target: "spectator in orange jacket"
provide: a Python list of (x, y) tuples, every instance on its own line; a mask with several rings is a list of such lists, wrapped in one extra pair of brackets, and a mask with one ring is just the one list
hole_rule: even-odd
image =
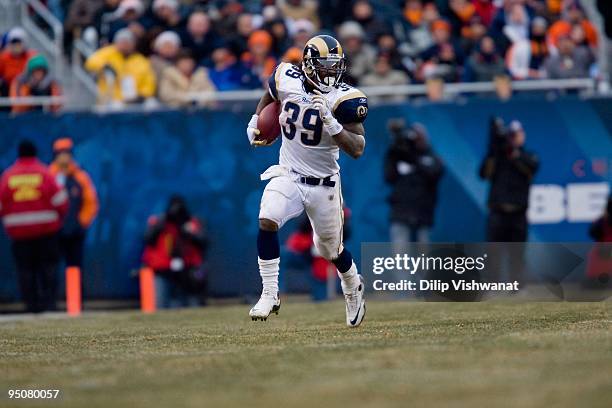
[(571, 33), (574, 25), (579, 25), (583, 28), (587, 42), (591, 47), (595, 48), (598, 43), (598, 34), (596, 29), (592, 23), (585, 17), (584, 12), (579, 4), (576, 2), (569, 5), (563, 14), (562, 19), (558, 20), (549, 28), (548, 35), (548, 41), (550, 46), (557, 47), (559, 41), (562, 37), (569, 36)]
[[(35, 97), (39, 96), (44, 97), (61, 96), (61, 89), (58, 83), (54, 80), (49, 71), (48, 63), (45, 57), (39, 54), (30, 58), (23, 73), (13, 80), (10, 91), (11, 98), (28, 97)], [(41, 110), (44, 105), (34, 105), (14, 104), (12, 108), (12, 113), (21, 113), (34, 110)], [(61, 108), (61, 104), (51, 104), (48, 109), (55, 112)]]
[(59, 247), (57, 234), (61, 227), (69, 205), (66, 191), (57, 184), (46, 166), (37, 159), (37, 150), (31, 141), (24, 141), (19, 144), (17, 161), (3, 173), (0, 179), (0, 215), (6, 231), (12, 242), (12, 249), (17, 269), (21, 293), (28, 311), (35, 313), (55, 309), (59, 259)]
[(0, 53), (0, 96), (8, 96), (9, 92), (9, 88), (12, 82), (24, 69), (28, 60), (37, 52), (27, 49), (26, 38), (26, 33), (22, 28), (17, 27), (10, 30), (7, 36), (7, 48)]
[(70, 210), (67, 215), (62, 229), (59, 233), (61, 254), (67, 266), (76, 266), (82, 269), (83, 263), (83, 252), (87, 229), (91, 226), (98, 212), (98, 200), (96, 190), (89, 176), (73, 159), (73, 141), (69, 138), (63, 138), (55, 141), (53, 148), (55, 157), (53, 162), (50, 166), (50, 171), (58, 183), (66, 189), (70, 203)]

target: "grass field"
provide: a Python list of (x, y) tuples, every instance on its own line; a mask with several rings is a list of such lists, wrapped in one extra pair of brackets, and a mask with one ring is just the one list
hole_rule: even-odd
[[(285, 302), (280, 315), (265, 322), (251, 322), (247, 316), (248, 306), (214, 307), (204, 309), (166, 312), (148, 316), (133, 312), (86, 315), (77, 319), (39, 319), (0, 323), (0, 406), (133, 407), (174, 406), (205, 407), (353, 407), (409, 406), (512, 407), (609, 407), (612, 400), (612, 303), (470, 303), (369, 303), (366, 320), (360, 329), (344, 328), (343, 303), (314, 304)], [(8, 401), (7, 390), (11, 388), (60, 388), (62, 397), (55, 402)]]

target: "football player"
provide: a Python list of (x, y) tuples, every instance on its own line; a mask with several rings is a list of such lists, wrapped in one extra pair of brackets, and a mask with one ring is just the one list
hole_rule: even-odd
[(268, 90), (262, 97), (247, 127), (247, 135), (251, 145), (262, 146), (270, 143), (258, 139), (259, 132), (257, 125), (258, 115), (264, 107), (276, 101), (280, 102), (281, 112), (279, 118), (282, 136), (279, 164), (270, 167), (261, 176), (261, 180), (269, 180), (262, 197), (259, 215), (259, 230), (257, 240), (259, 270), (263, 285), (261, 297), (249, 313), (253, 320), (266, 320), (270, 313), (278, 313), (280, 302), (278, 291), (278, 281), (280, 258), (278, 231), (286, 222), (306, 211), (312, 225), (315, 245), (318, 252), (336, 265), (346, 303), (346, 324), (351, 327), (360, 326), (366, 312), (363, 278), (359, 275), (351, 254), (343, 245), (342, 229), (343, 223), (343, 208), (338, 161), (340, 149), (355, 159), (363, 154), (365, 143), (363, 123), (368, 111), (367, 98), (361, 91), (341, 82), (346, 69), (346, 63), (341, 44), (332, 36), (318, 35), (307, 42), (303, 51), (303, 61), (300, 67), (286, 63), (279, 64), (269, 79)]

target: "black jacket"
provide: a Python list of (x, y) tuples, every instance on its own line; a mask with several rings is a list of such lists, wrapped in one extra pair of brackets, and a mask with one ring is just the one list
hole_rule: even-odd
[(406, 149), (397, 145), (390, 147), (386, 155), (384, 169), (385, 179), (392, 187), (392, 192), (389, 198), (391, 209), (391, 222), (402, 222), (414, 226), (432, 226), (437, 198), (438, 182), (444, 171), (443, 163), (430, 149), (418, 152), (414, 149)]
[(512, 150), (503, 148), (488, 154), (483, 161), (480, 168), (480, 177), (491, 182), (488, 204), (491, 209), (499, 210), (505, 212), (526, 212), (529, 202), (529, 190), (533, 179), (539, 167), (539, 161), (536, 155), (520, 148), (514, 156)]

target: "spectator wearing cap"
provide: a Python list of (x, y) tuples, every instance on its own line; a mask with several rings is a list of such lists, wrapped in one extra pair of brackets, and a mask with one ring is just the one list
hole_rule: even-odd
[(195, 100), (190, 98), (190, 93), (212, 92), (216, 90), (215, 86), (209, 78), (208, 69), (202, 67), (198, 67), (190, 51), (185, 49), (178, 53), (175, 64), (165, 69), (161, 77), (159, 89), (159, 98), (161, 102), (169, 106), (178, 108), (183, 107), (212, 105), (201, 99)]
[(7, 234), (12, 242), (12, 252), (15, 260), (21, 294), (28, 312), (36, 313), (56, 309), (56, 298), (59, 258), (59, 246), (57, 233), (61, 229), (64, 217), (68, 210), (69, 203), (66, 191), (58, 185), (46, 166), (37, 157), (37, 149), (32, 142), (25, 140), (18, 145), (18, 159), (0, 177), (0, 216)]
[[(380, 52), (377, 57), (373, 71), (362, 78), (359, 85), (366, 86), (386, 86), (405, 85), (409, 83), (409, 77), (405, 72), (393, 68), (390, 54), (385, 52)], [(404, 95), (388, 95), (390, 96), (370, 98), (371, 102), (400, 102), (405, 99)]]
[(25, 31), (20, 27), (15, 27), (8, 32), (6, 40), (7, 42), (5, 49), (0, 54), (0, 96), (8, 96), (11, 83), (18, 75), (22, 73), (28, 61), (36, 52), (27, 48), (27, 37)]
[(284, 17), (292, 21), (303, 19), (309, 20), (314, 26), (317, 31), (320, 26), (320, 22), (318, 14), (318, 2), (313, 0), (277, 0), (276, 5)]
[(248, 43), (248, 50), (241, 58), (243, 63), (251, 72), (255, 76), (259, 78), (262, 84), (264, 84), (273, 72), (276, 65), (276, 59), (271, 55), (272, 41), (273, 43), (272, 37), (266, 30), (257, 30), (251, 34)]
[(164, 31), (155, 38), (153, 45), (153, 51), (154, 53), (150, 58), (151, 65), (155, 74), (156, 78), (161, 78), (162, 73), (165, 69), (173, 64), (181, 48), (181, 40), (178, 34), (172, 31)]
[(114, 43), (95, 52), (86, 60), (85, 67), (90, 73), (96, 74), (99, 93), (99, 100), (103, 103), (132, 103), (139, 102), (154, 96), (156, 88), (156, 79), (155, 74), (148, 59), (136, 51), (134, 34), (128, 29), (122, 29), (115, 36)]
[(73, 157), (73, 141), (69, 138), (61, 138), (54, 142), (53, 147), (54, 159), (49, 168), (51, 174), (55, 179), (58, 185), (64, 188), (68, 194), (69, 204), (69, 210), (64, 220), (63, 226), (59, 233), (60, 248), (62, 256), (67, 266), (76, 266), (83, 269), (83, 256), (86, 233), (97, 215), (99, 206), (96, 190), (87, 172), (80, 167)]
[(107, 44), (114, 40), (116, 33), (125, 28), (128, 28), (134, 35), (136, 40), (139, 40), (143, 38), (145, 34), (145, 29), (141, 22), (145, 9), (142, 0), (122, 0), (121, 2), (112, 16), (112, 19), (109, 23), (107, 37), (102, 36), (103, 40), (102, 43)]
[(224, 45), (214, 50), (212, 56), (213, 66), (210, 71), (210, 78), (214, 84), (218, 91), (222, 91), (246, 89), (258, 89), (262, 85), (260, 79), (244, 66), (235, 53), (228, 45)]
[(485, 36), (480, 42), (478, 47), (467, 60), (465, 66), (463, 76), (463, 80), (467, 82), (489, 82), (494, 80), (494, 78), (505, 75), (506, 71), (504, 60), (496, 51), (495, 43), (491, 37)]
[[(13, 80), (10, 91), (11, 98), (32, 97), (56, 97), (62, 95), (61, 87), (53, 77), (49, 71), (49, 67), (46, 58), (42, 55), (38, 54), (31, 57), (28, 61), (25, 69), (23, 73)], [(43, 105), (33, 105), (17, 103), (12, 106), (12, 113), (21, 113), (34, 110), (39, 110), (43, 109)], [(55, 103), (48, 105), (50, 110), (55, 112), (62, 108), (60, 104)]]
[(585, 18), (584, 12), (578, 2), (573, 1), (565, 8), (561, 19), (552, 24), (548, 32), (548, 42), (550, 46), (557, 47), (561, 37), (570, 36), (573, 25), (579, 25), (583, 28), (587, 42), (592, 47), (596, 47), (598, 43), (598, 37), (597, 30), (589, 20)]
[(594, 61), (593, 53), (586, 47), (577, 47), (569, 36), (561, 36), (558, 40), (557, 47), (558, 53), (547, 58), (544, 63), (544, 69), (547, 77), (553, 79), (588, 78), (590, 68)]
[(545, 60), (549, 56), (549, 51), (546, 39), (547, 27), (547, 21), (542, 17), (537, 16), (533, 19), (531, 25), (529, 41), (520, 41), (512, 45), (508, 50), (506, 54), (506, 61), (507, 67), (513, 78), (517, 79), (542, 78), (541, 68)]
[(205, 12), (197, 11), (188, 16), (187, 28), (182, 36), (182, 40), (183, 46), (191, 51), (193, 56), (198, 64), (209, 65), (211, 56), (214, 49), (220, 44), (220, 40), (217, 34), (211, 28), (211, 24), (210, 19)]
[(348, 67), (345, 79), (348, 83), (357, 84), (361, 78), (373, 70), (376, 57), (376, 51), (372, 46), (365, 42), (365, 33), (361, 25), (354, 21), (347, 21), (340, 26), (338, 30), (339, 39), (343, 47), (344, 52), (348, 60)]

